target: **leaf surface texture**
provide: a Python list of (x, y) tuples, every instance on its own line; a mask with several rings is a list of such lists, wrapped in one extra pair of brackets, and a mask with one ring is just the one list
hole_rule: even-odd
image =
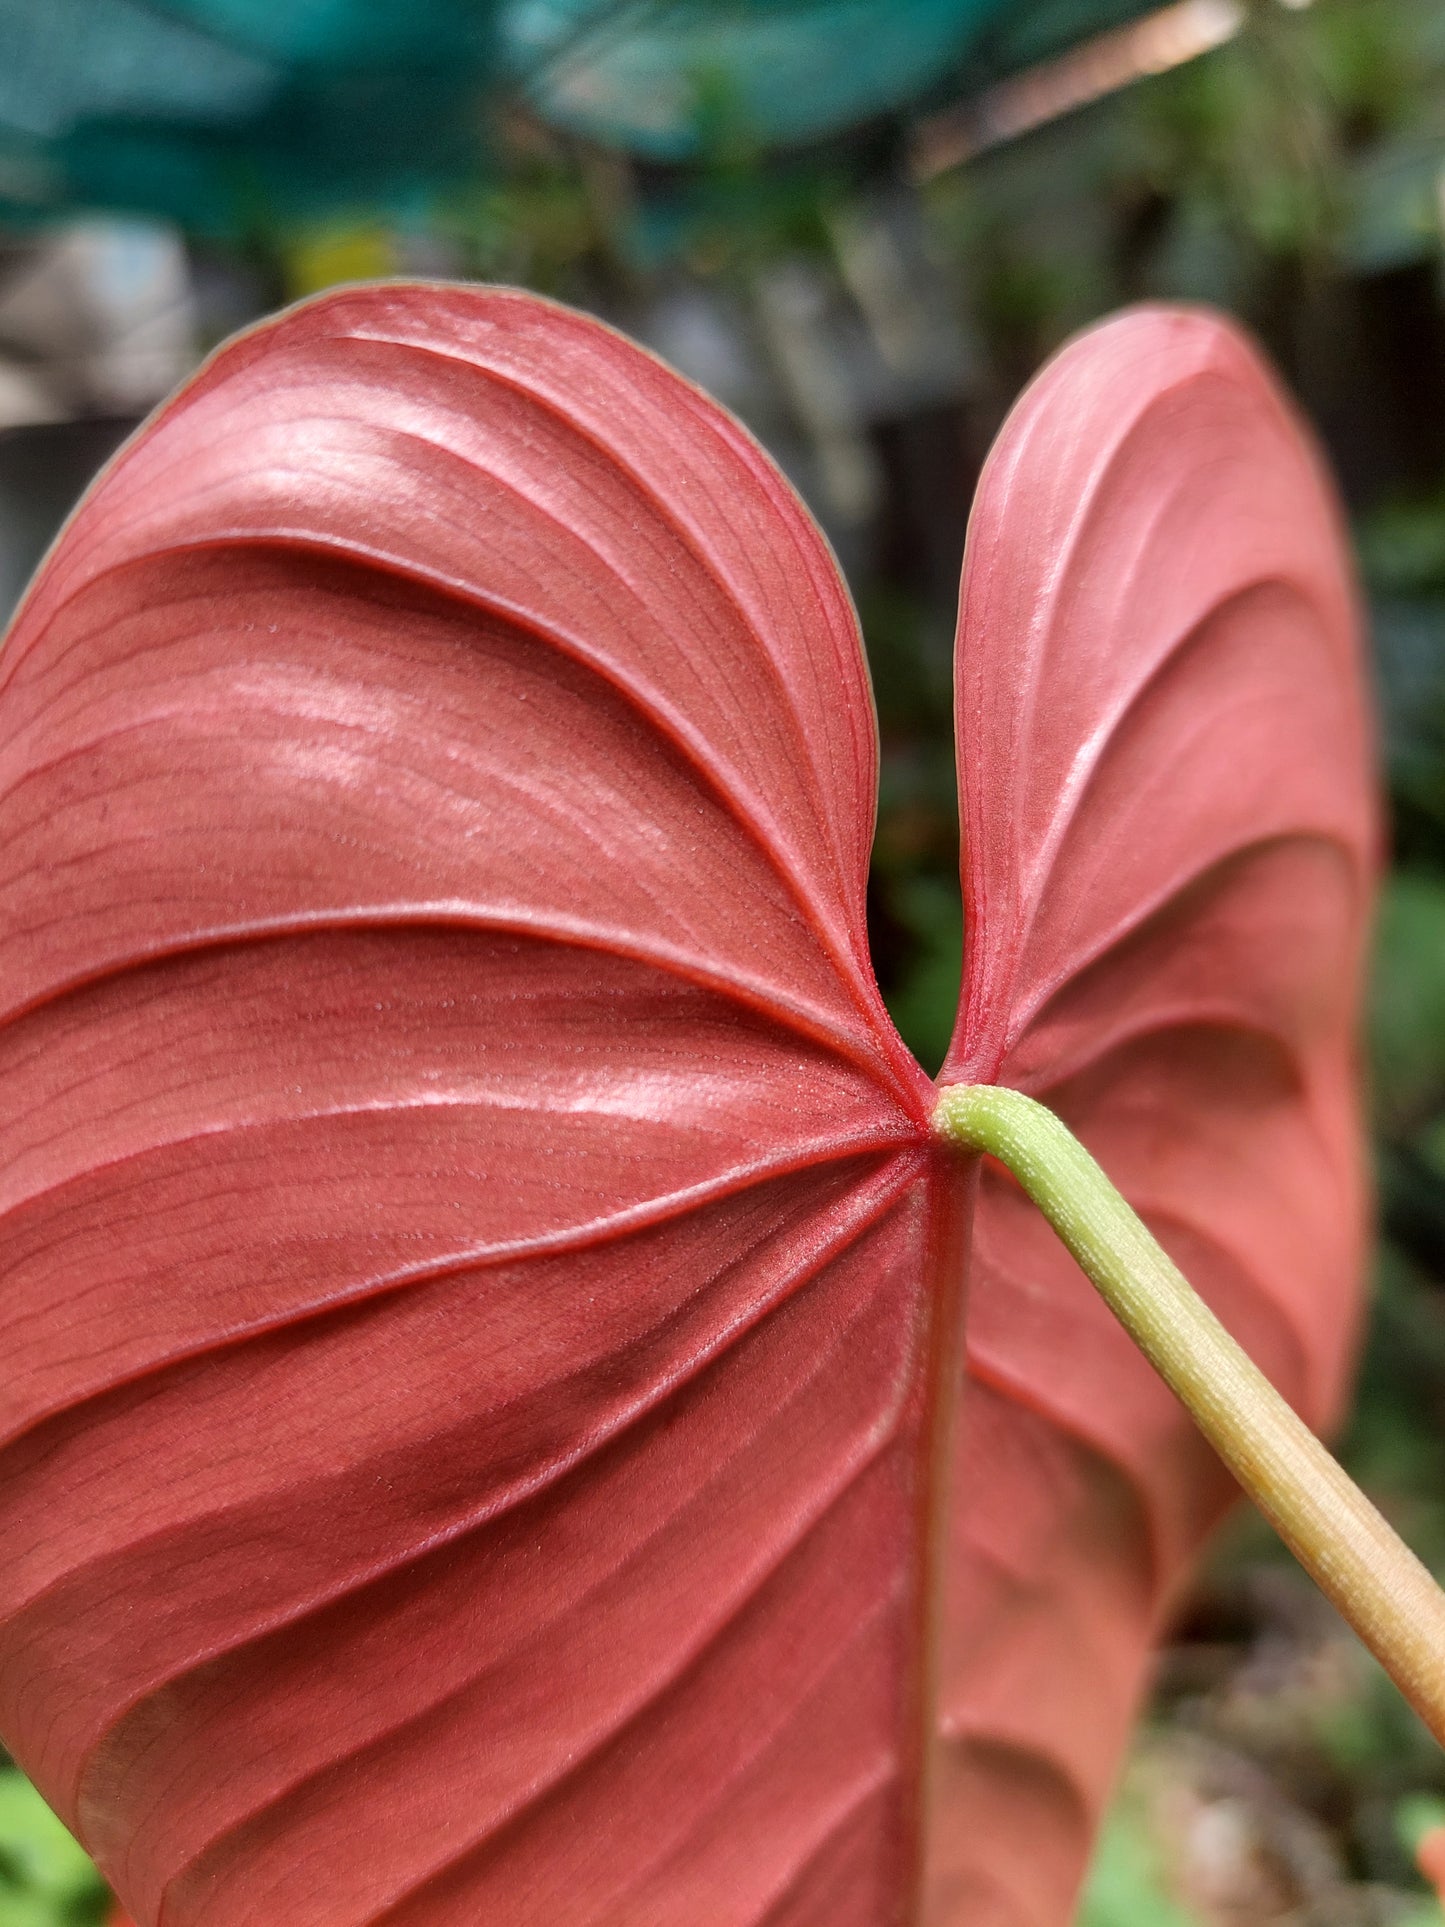
[[(738, 425), (647, 355), (583, 316), (504, 290), (380, 287), (330, 295), (232, 342), (118, 456), (64, 530), (0, 653), (0, 1246), (0, 1733), (147, 1927), (446, 1927), (447, 1922), (628, 1927), (1048, 1927), (1065, 1919), (1162, 1607), (1227, 1495), (1222, 1474), (1006, 1176), (953, 1160), (928, 1135), (933, 1088), (891, 1029), (870, 971), (863, 910), (878, 751), (857, 625), (827, 545)], [(1302, 436), (1246, 346), (1210, 317), (1140, 311), (1067, 348), (1021, 401), (990, 461), (969, 535), (957, 680), (967, 934), (964, 1002), (944, 1078), (1011, 1082), (1058, 1106), (1283, 1390), (1319, 1421), (1335, 1407), (1349, 1350), (1363, 1215), (1350, 1038), (1375, 839), (1353, 605), (1330, 498)]]

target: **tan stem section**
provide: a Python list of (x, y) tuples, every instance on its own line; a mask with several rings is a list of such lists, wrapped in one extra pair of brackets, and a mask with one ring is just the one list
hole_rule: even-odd
[(1199, 1427), (1316, 1581), (1381, 1663), (1436, 1737), (1445, 1746), (1445, 1592), (1211, 1312), (1088, 1152), (1049, 1109), (1023, 1094), (994, 1086), (956, 1086), (942, 1092), (932, 1116), (935, 1134), (971, 1152), (987, 1152), (1009, 1167), (1133, 1338), (1189, 1410)]

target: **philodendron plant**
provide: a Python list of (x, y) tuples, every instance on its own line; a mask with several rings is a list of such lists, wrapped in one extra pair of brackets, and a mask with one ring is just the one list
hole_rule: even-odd
[(148, 1927), (1043, 1927), (1066, 1920), (1161, 1616), (1233, 1482), (1083, 1273), (1087, 1270), (1215, 1442), (1441, 1729), (1439, 1596), (1304, 1430), (1336, 1413), (1355, 1327), (1365, 1219), (1353, 1029), (1378, 836), (1355, 610), (1335, 509), (1312, 448), (1248, 346), (1218, 318), (1171, 309), (1131, 312), (1066, 347), (1015, 408), (986, 469), (968, 537), (956, 675), (967, 959), (954, 1046), (935, 1084), (894, 1033), (871, 973), (863, 921), (878, 746), (857, 622), (827, 546), (782, 478), (734, 420), (649, 356), (592, 320), (515, 291), (396, 284), (333, 293), (234, 340), (116, 457), (60, 536), (0, 655), (3, 1429), (0, 1463), (0, 1735)]

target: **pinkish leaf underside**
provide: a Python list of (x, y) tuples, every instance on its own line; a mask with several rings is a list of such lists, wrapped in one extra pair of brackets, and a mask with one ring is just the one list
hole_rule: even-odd
[[(176, 1927), (511, 1922), (827, 1927), (1061, 1922), (1127, 1725), (1158, 1610), (1225, 1496), (1203, 1450), (1006, 1179), (979, 1179), (960, 1411), (962, 1240), (974, 1180), (928, 1140), (930, 1088), (883, 1013), (868, 961), (862, 902), (875, 805), (874, 721), (854, 614), (822, 538), (738, 426), (653, 360), (584, 317), (505, 290), (385, 287), (331, 295), (233, 342), (123, 451), (69, 523), (0, 654), (0, 1057), (10, 1097), (1, 1131), (0, 1732), (144, 1922)], [(1209, 317), (1141, 311), (1067, 349), (1020, 402), (981, 485), (965, 572), (958, 687), (968, 941), (964, 1004), (944, 1080), (998, 1078), (1057, 1104), (1264, 1366), (1316, 1417), (1331, 1408), (1348, 1351), (1362, 1212), (1349, 1041), (1374, 834), (1352, 602), (1329, 497), (1294, 424), (1244, 345)]]

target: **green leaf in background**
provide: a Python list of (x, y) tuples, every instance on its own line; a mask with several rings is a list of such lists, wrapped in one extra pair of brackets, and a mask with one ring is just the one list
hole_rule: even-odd
[(1136, 1804), (1126, 1795), (1117, 1800), (1098, 1841), (1079, 1916), (1078, 1927), (1200, 1927), (1196, 1919), (1168, 1900), (1160, 1887), (1157, 1863), (1158, 1849)]
[(0, 1768), (0, 1927), (91, 1927), (103, 1919), (107, 1902), (105, 1889), (88, 1857), (18, 1770)]
[(1399, 872), (1391, 879), (1381, 903), (1369, 1016), (1377, 1114), (1386, 1135), (1397, 1135), (1426, 1118), (1445, 1099), (1445, 881), (1423, 873)]
[(887, 997), (889, 1011), (907, 1045), (931, 1072), (942, 1063), (951, 1038), (961, 982), (962, 912), (958, 886), (924, 873), (896, 880), (890, 893), (890, 908), (918, 944), (917, 953), (902, 982)]

